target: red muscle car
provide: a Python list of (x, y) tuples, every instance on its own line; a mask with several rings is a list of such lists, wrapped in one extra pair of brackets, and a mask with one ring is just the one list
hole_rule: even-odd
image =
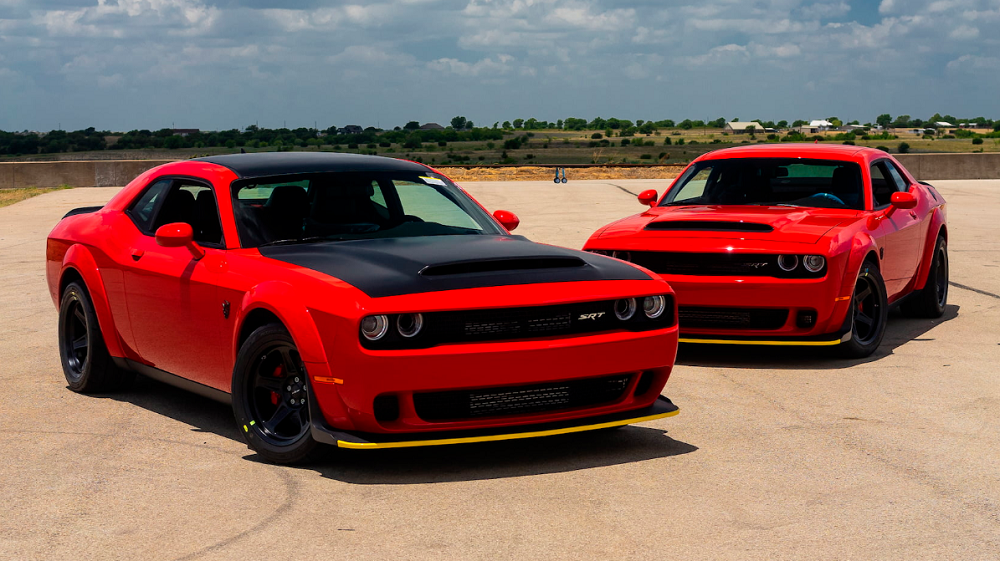
[(615, 222), (593, 233), (583, 249), (627, 260), (656, 272), (671, 284), (679, 303), (680, 342), (731, 344), (835, 346), (847, 357), (865, 357), (875, 351), (884, 336), (888, 306), (899, 303), (905, 313), (931, 318), (943, 315), (948, 293), (948, 269), (946, 207), (944, 198), (931, 185), (916, 180), (892, 156), (880, 150), (853, 146), (767, 144), (732, 148), (708, 153), (694, 160), (659, 198), (653, 189), (639, 194), (639, 201), (652, 207), (647, 211)]
[(676, 306), (669, 284), (641, 268), (602, 256), (535, 243), (509, 233), (519, 222), (509, 211), (491, 214), (445, 177), (425, 165), (386, 158), (337, 154), (273, 153), (210, 157), (163, 165), (140, 175), (103, 207), (73, 210), (51, 231), (47, 247), (47, 281), (59, 314), (59, 351), (70, 390), (98, 393), (123, 388), (136, 372), (231, 404), (246, 443), (267, 461), (289, 463), (307, 459), (319, 443), (359, 449), (431, 445), (521, 438), (612, 427), (676, 414), (678, 408), (660, 394), (670, 374), (677, 346)]

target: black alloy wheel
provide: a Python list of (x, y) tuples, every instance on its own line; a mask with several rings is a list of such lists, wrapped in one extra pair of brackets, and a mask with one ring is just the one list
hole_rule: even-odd
[(871, 355), (878, 347), (884, 337), (888, 312), (887, 295), (883, 278), (873, 262), (867, 260), (862, 266), (859, 272), (848, 312), (852, 319), (851, 339), (838, 347), (842, 355), (851, 358), (863, 358)]
[(271, 324), (255, 330), (243, 345), (234, 371), (233, 384), (233, 408), (240, 430), (250, 447), (268, 461), (285, 464), (298, 463), (310, 457), (316, 446), (310, 432), (309, 383), (304, 365), (291, 337), (282, 325)]
[(58, 329), (60, 359), (68, 386), (72, 391), (83, 393), (115, 391), (127, 387), (134, 377), (133, 373), (119, 369), (114, 363), (106, 348), (93, 304), (87, 291), (81, 283), (73, 282), (67, 285), (61, 296)]
[(949, 266), (947, 248), (947, 243), (944, 237), (940, 236), (936, 243), (925, 287), (905, 300), (901, 306), (903, 313), (911, 317), (938, 318), (943, 315), (946, 307), (949, 288)]

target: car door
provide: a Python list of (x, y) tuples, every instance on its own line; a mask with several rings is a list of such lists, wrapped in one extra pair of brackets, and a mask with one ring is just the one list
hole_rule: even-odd
[[(920, 220), (914, 210), (899, 209), (893, 212), (891, 216), (881, 220), (878, 234), (882, 239), (883, 250), (881, 268), (887, 291), (890, 298), (901, 292), (915, 273), (919, 257), (920, 241)], [(888, 209), (893, 193), (910, 191), (908, 183), (890, 161), (882, 159), (872, 163), (870, 170), (874, 210), (882, 214)]]
[[(131, 262), (125, 271), (124, 279), (126, 300), (133, 336), (138, 353), (147, 365), (218, 389), (229, 390), (223, 341), (224, 311), (218, 295), (219, 276), (225, 267), (225, 252), (215, 193), (209, 184), (197, 180), (174, 178), (149, 222), (136, 222), (141, 234), (131, 240)], [(194, 231), (194, 240), (205, 249), (205, 256), (198, 260), (187, 247), (168, 248), (157, 245), (154, 235), (157, 228), (175, 222), (189, 223)]]

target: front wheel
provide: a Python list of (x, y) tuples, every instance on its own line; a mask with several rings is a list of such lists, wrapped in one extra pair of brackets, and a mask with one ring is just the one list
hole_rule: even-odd
[(850, 358), (863, 358), (871, 355), (879, 346), (885, 333), (888, 311), (887, 295), (884, 281), (877, 267), (870, 261), (865, 261), (859, 272), (848, 313), (852, 315), (852, 327), (851, 340), (841, 344), (839, 348), (841, 355)]
[(235, 366), (232, 384), (232, 400), (234, 412), (239, 428), (249, 447), (270, 463), (291, 464), (307, 461), (318, 447), (310, 432), (309, 385), (306, 370), (293, 340), (285, 328), (277, 324), (269, 324), (254, 331), (242, 346)]
[(924, 288), (911, 296), (901, 305), (901, 311), (909, 317), (940, 318), (944, 313), (947, 301), (949, 282), (949, 267), (946, 241), (943, 236), (937, 239), (927, 280)]

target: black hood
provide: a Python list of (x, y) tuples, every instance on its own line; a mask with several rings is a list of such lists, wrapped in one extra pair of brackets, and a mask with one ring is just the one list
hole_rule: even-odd
[(307, 245), (293, 245), (262, 247), (258, 250), (266, 257), (314, 270), (345, 281), (373, 297), (381, 297), (459, 289), (526, 284), (606, 280), (650, 280), (650, 276), (629, 264), (613, 259), (579, 251), (533, 243), (520, 236), (461, 235), (457, 236), (428, 236), (311, 243)]

